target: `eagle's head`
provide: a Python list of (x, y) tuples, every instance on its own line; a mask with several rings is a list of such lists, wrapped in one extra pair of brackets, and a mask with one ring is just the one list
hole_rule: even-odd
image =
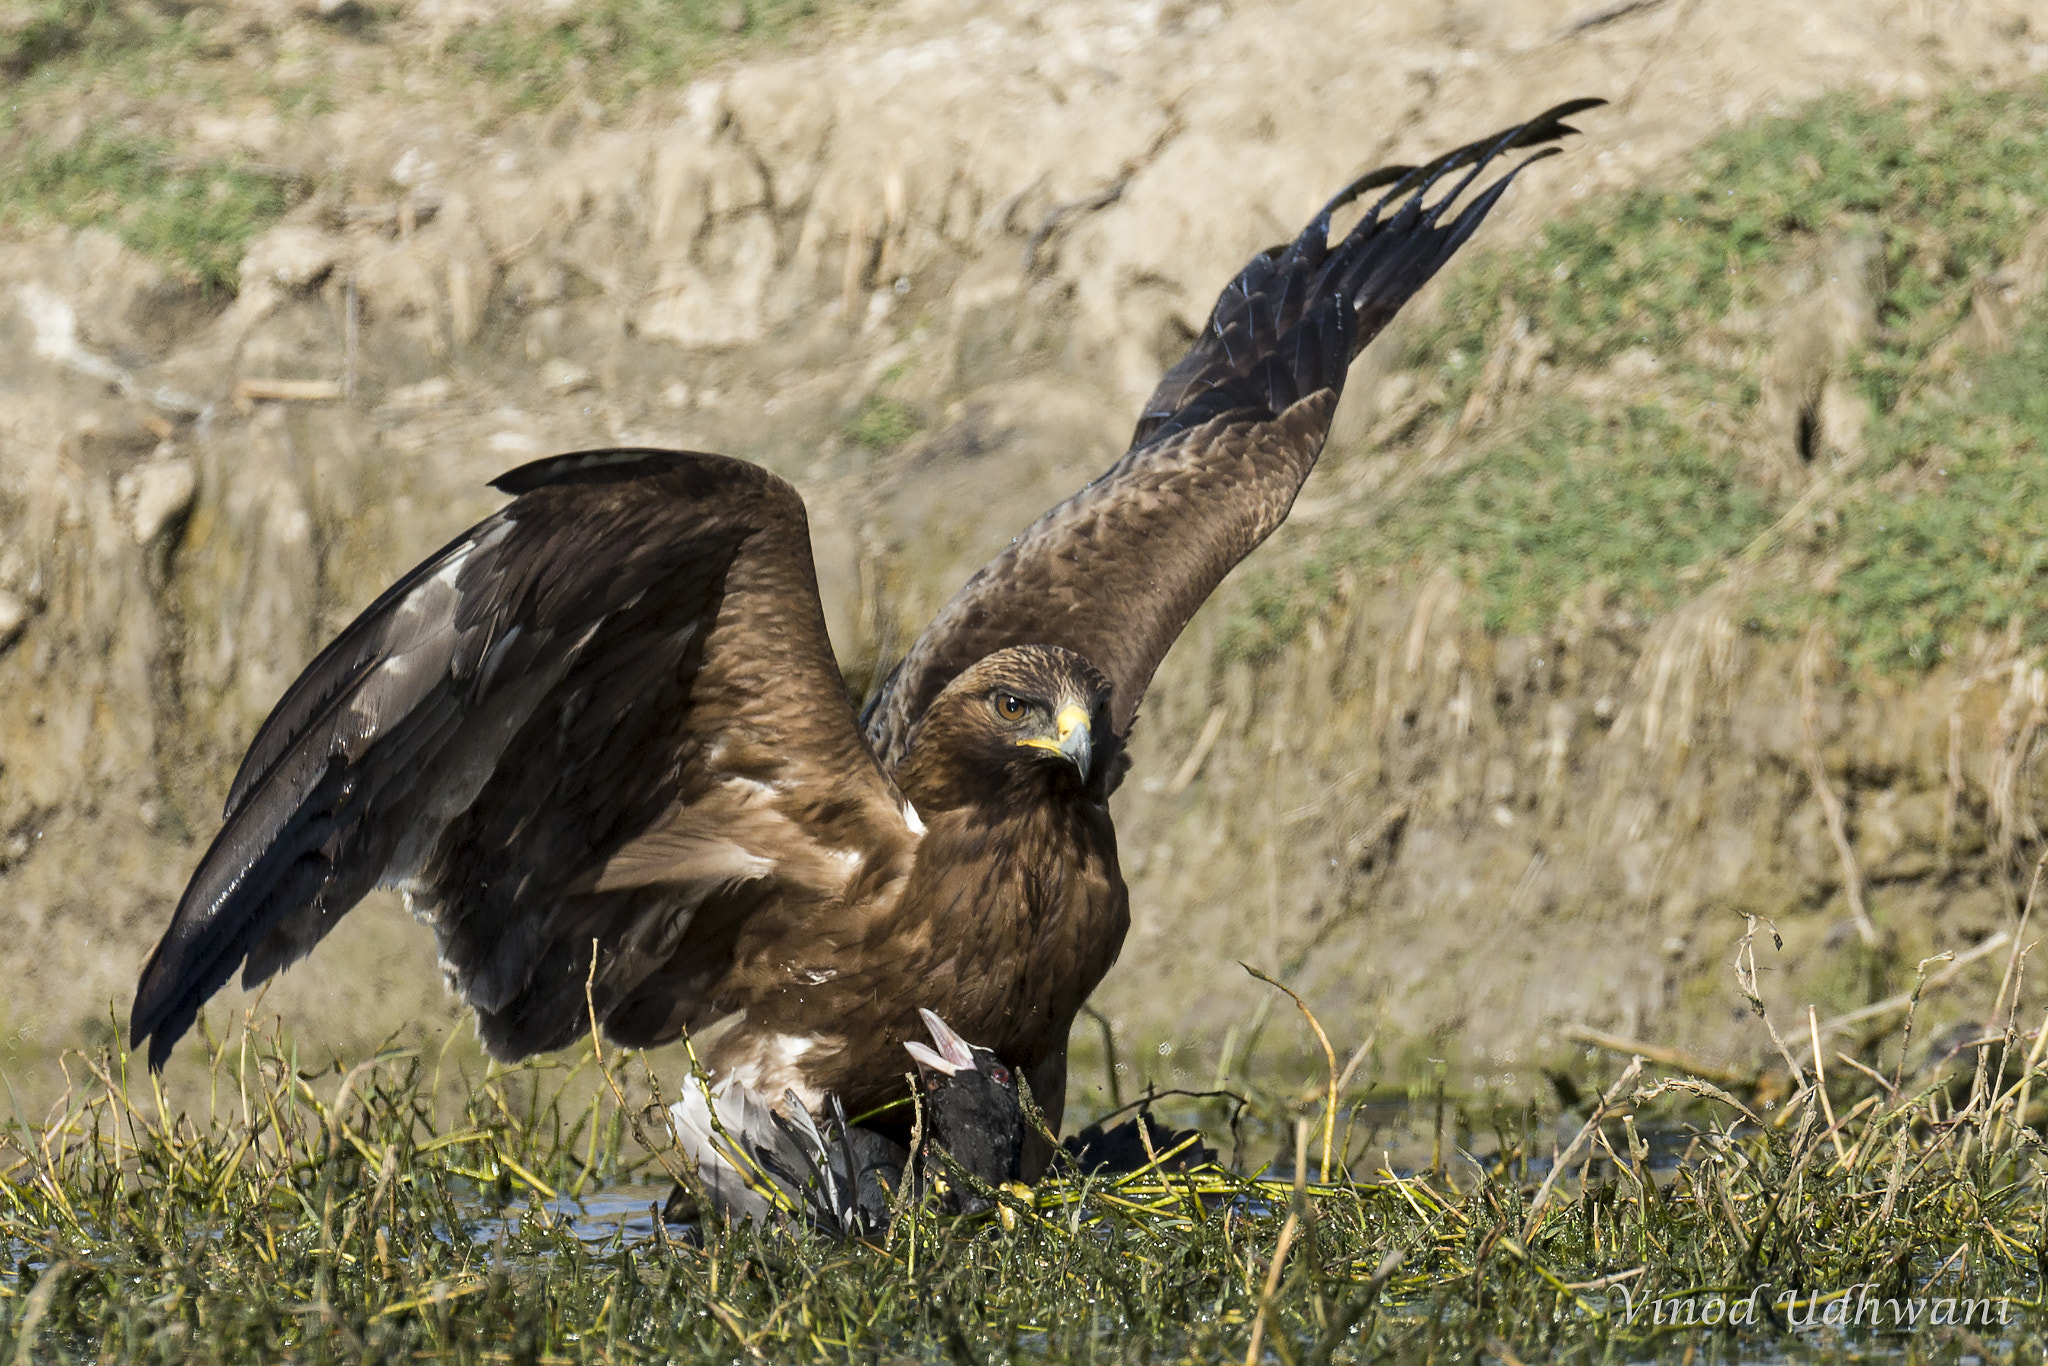
[(1042, 796), (1104, 800), (1119, 743), (1110, 726), (1110, 681), (1082, 655), (1054, 646), (1031, 645), (1006, 648), (984, 658), (954, 678), (926, 712), (895, 775), (902, 790), (922, 811), (987, 801), (1026, 800)]

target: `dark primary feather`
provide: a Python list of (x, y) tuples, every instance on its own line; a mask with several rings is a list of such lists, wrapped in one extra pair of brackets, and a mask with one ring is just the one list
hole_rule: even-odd
[[(1555, 149), (1538, 152), (1493, 181), (1448, 219), (1444, 215), (1497, 157), (1574, 133), (1562, 119), (1601, 102), (1578, 99), (1416, 168), (1396, 167), (1368, 173), (1336, 195), (1292, 242), (1254, 257), (1220, 297), (1202, 335), (1159, 384), (1136, 428), (1131, 449), (1109, 471), (1043, 517), (981, 571), (944, 607), (870, 701), (862, 717), (867, 736), (886, 767), (901, 760), (917, 721), (950, 679), (996, 649), (1023, 642), (1059, 645), (1087, 657), (1112, 679), (1114, 730), (1126, 733), (1157, 664), (1195, 611), (1227, 573), (1281, 523), (1320, 452), (1350, 361), (1472, 234), (1522, 167)], [(1338, 242), (1329, 241), (1332, 214), (1368, 190), (1388, 190)], [(1433, 201), (1427, 197), (1448, 175), (1470, 168)]]
[(731, 955), (749, 913), (765, 899), (830, 875), (826, 852), (855, 847), (886, 853), (903, 842), (899, 800), (860, 738), (824, 633), (800, 497), (784, 481), (748, 463), (712, 455), (620, 450), (561, 457), (516, 469), (497, 485), (519, 496), (394, 585), (315, 659), (261, 729), (230, 792), (226, 824), (206, 853), (142, 977), (131, 1026), (159, 1066), (205, 1000), (241, 966), (252, 984), (303, 955), (375, 884), (402, 883), (435, 926), (443, 959), (494, 1052), (514, 1057), (565, 1042), (586, 1027), (584, 989), (594, 938), (602, 947), (595, 999), (609, 1029), (624, 1039), (674, 1037)]

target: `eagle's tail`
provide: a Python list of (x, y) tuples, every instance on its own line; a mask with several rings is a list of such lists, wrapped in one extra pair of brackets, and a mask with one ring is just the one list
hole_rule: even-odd
[[(1341, 389), (1348, 367), (1357, 354), (1470, 237), (1522, 168), (1560, 149), (1545, 146), (1489, 183), (1446, 221), (1444, 215), (1496, 159), (1512, 151), (1554, 142), (1577, 131), (1563, 119), (1605, 101), (1579, 98), (1417, 167), (1389, 166), (1362, 175), (1332, 198), (1291, 243), (1271, 248), (1252, 259), (1219, 297), (1203, 333), (1157, 387), (1136, 428), (1134, 449), (1230, 411), (1257, 407), (1275, 415), (1311, 393)], [(1332, 215), (1372, 189), (1386, 190), (1340, 241), (1329, 241)], [(1466, 171), (1432, 201), (1428, 196), (1446, 177)]]

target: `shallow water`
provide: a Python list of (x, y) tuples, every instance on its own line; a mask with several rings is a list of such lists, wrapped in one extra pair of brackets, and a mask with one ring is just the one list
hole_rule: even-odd
[(671, 1185), (667, 1184), (620, 1184), (574, 1196), (564, 1195), (543, 1204), (551, 1219), (563, 1225), (585, 1243), (606, 1243), (621, 1235), (629, 1243), (654, 1238), (660, 1209), (669, 1197)]

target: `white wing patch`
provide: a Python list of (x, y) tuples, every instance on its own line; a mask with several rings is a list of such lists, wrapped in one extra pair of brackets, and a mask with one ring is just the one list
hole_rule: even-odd
[(913, 804), (906, 799), (903, 808), (903, 814), (906, 824), (912, 833), (920, 836), (926, 833), (927, 828)]

